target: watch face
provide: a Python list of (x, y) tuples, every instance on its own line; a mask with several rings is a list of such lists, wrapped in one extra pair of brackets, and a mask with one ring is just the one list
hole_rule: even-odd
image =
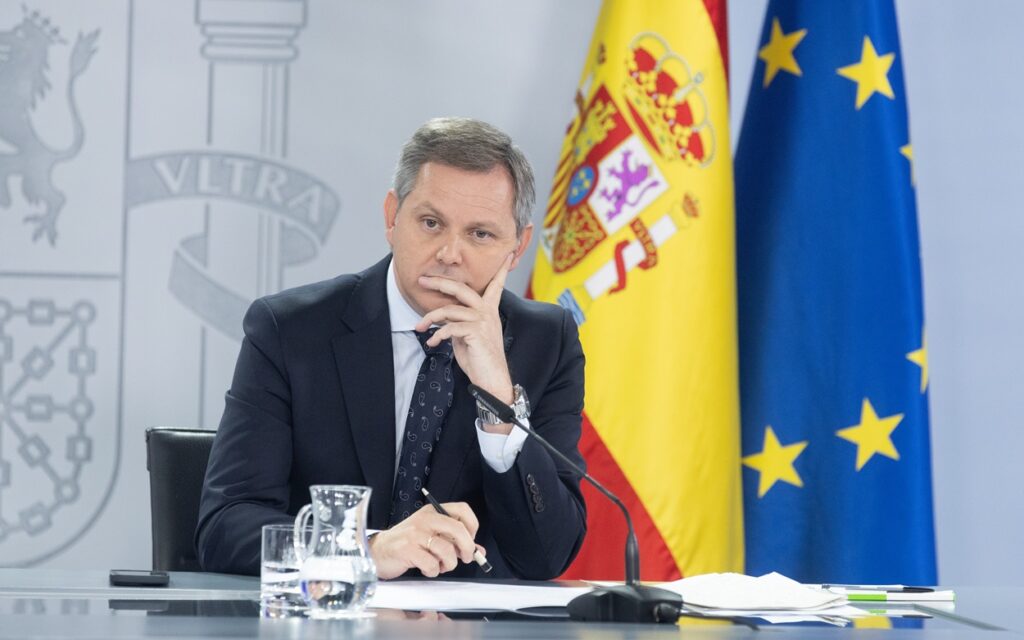
[(513, 408), (517, 418), (521, 419), (529, 417), (530, 413), (530, 406), (528, 398), (525, 391), (521, 385), (514, 385), (514, 397)]

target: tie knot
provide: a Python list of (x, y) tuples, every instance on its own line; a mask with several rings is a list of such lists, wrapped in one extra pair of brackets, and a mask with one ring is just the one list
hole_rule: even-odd
[(450, 359), (453, 354), (451, 340), (444, 340), (434, 348), (427, 345), (427, 341), (432, 337), (437, 330), (437, 327), (432, 327), (424, 332), (415, 332), (416, 335), (423, 349), (428, 356), (441, 356)]

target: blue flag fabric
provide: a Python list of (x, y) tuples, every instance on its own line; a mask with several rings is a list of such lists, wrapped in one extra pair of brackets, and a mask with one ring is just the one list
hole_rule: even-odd
[(769, 3), (736, 160), (737, 241), (743, 470), (747, 572), (755, 575), (774, 570), (804, 582), (935, 584), (936, 579), (927, 392), (927, 358), (911, 148), (896, 17), (891, 1), (826, 2), (786, 0)]

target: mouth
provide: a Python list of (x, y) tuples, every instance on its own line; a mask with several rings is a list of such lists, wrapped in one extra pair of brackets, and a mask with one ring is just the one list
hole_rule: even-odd
[(465, 284), (465, 280), (461, 278), (455, 277), (451, 275), (442, 273), (423, 273), (420, 277), (441, 278), (445, 279), (461, 284)]

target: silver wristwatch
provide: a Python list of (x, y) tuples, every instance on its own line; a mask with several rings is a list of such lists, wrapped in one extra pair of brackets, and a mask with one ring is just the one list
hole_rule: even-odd
[[(525, 391), (522, 386), (515, 384), (513, 388), (514, 397), (513, 402), (510, 406), (513, 410), (516, 418), (521, 421), (527, 419), (530, 414), (530, 405)], [(478, 416), (482, 423), (492, 425), (502, 424), (504, 422), (500, 418), (488, 410), (478, 401), (477, 404)]]

